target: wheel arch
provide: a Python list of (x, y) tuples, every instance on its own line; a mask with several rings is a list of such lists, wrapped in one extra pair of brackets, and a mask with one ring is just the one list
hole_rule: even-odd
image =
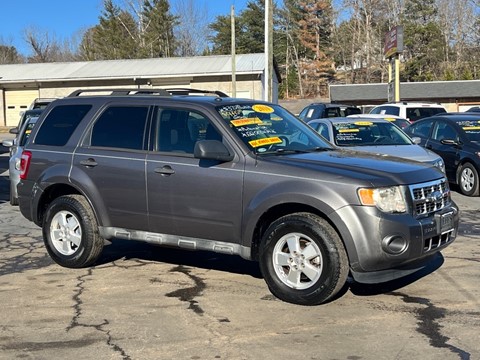
[[(75, 186), (69, 183), (55, 183), (43, 189), (35, 207), (37, 211), (35, 218), (35, 223), (40, 226), (42, 226), (43, 220), (48, 207), (50, 203), (60, 196), (69, 195), (82, 195), (86, 200), (89, 204), (98, 223), (100, 224), (105, 220), (100, 217), (96, 207), (89, 198), (82, 190)], [(101, 204), (96, 206), (102, 206)], [(106, 213), (105, 211), (102, 213)]]
[(338, 234), (344, 246), (348, 256), (347, 246), (345, 243), (342, 232), (326, 213), (313, 206), (302, 203), (292, 202), (282, 203), (271, 207), (261, 215), (256, 223), (251, 240), (251, 256), (252, 260), (258, 261), (259, 257), (261, 242), (265, 232), (270, 225), (276, 220), (285, 215), (296, 213), (308, 213), (316, 215), (325, 220), (333, 227)]

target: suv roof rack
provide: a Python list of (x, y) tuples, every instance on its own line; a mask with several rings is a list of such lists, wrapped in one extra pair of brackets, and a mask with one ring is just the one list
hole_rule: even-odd
[(206, 95), (211, 94), (220, 97), (228, 97), (228, 95), (220, 91), (216, 90), (206, 90), (186, 88), (157, 88), (145, 89), (107, 88), (99, 88), (97, 89), (79, 89), (71, 93), (66, 97), (76, 97), (80, 96), (89, 95), (93, 93), (105, 93), (101, 95), (105, 95), (119, 96), (126, 95), (155, 95), (164, 96), (187, 95), (197, 95), (201, 94)]
[(228, 95), (223, 92), (216, 90), (205, 90), (201, 89), (185, 88), (166, 88), (168, 89), (164, 89), (172, 95), (196, 95), (201, 94), (206, 95), (211, 94), (215, 95), (219, 97), (229, 97)]

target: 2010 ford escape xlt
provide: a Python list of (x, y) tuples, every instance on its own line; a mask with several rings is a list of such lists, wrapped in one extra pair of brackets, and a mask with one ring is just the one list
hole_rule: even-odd
[(100, 256), (106, 239), (130, 239), (171, 246), (237, 255), (259, 262), (264, 279), (273, 294), (284, 301), (307, 305), (320, 304), (332, 299), (345, 284), (349, 274), (357, 281), (366, 283), (387, 281), (425, 267), (456, 238), (459, 214), (457, 206), (452, 202), (448, 185), (443, 173), (435, 167), (398, 158), (372, 155), (337, 149), (304, 123), (278, 105), (258, 101), (223, 97), (136, 93), (125, 94), (72, 96), (56, 100), (44, 111), (23, 152), (21, 180), (18, 189), (20, 210), (25, 217), (42, 227), (45, 246), (52, 259), (62, 266), (74, 268), (92, 266)]

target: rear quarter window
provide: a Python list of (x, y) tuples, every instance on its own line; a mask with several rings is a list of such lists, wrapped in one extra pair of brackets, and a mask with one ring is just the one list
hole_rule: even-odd
[(58, 146), (64, 146), (68, 141), (78, 125), (92, 107), (91, 105), (64, 105), (53, 108), (44, 120), (35, 138), (35, 144), (41, 145)]

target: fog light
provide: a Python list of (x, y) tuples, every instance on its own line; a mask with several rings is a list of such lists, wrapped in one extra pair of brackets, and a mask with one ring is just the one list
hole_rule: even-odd
[(383, 239), (382, 242), (382, 249), (389, 254), (396, 255), (403, 253), (407, 248), (407, 240), (403, 238), (404, 237), (397, 235), (393, 235), (395, 236), (390, 236)]

